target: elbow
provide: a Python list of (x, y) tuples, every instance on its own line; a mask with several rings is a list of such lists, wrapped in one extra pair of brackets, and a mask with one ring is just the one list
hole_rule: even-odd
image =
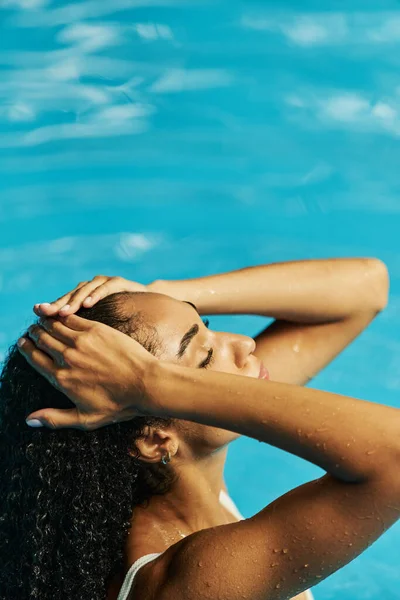
[(369, 292), (368, 296), (374, 310), (378, 313), (382, 311), (387, 307), (389, 298), (390, 282), (389, 272), (385, 263), (381, 260), (377, 258), (370, 258), (366, 260), (368, 268), (366, 272), (368, 285), (367, 285)]

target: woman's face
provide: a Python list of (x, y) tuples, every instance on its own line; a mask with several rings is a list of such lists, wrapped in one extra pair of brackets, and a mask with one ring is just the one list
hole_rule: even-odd
[[(205, 368), (216, 371), (256, 378), (260, 376), (261, 361), (254, 355), (255, 343), (251, 337), (230, 333), (213, 331), (208, 328), (194, 306), (161, 294), (147, 293), (136, 294), (127, 302), (132, 302), (132, 306), (126, 307), (131, 313), (140, 311), (145, 322), (156, 330), (162, 346), (158, 356), (160, 360), (170, 362), (184, 367)], [(191, 434), (197, 444), (203, 443), (209, 448), (220, 448), (241, 436), (233, 432), (191, 423), (184, 428), (180, 420), (180, 428), (185, 431), (186, 441)]]
[(255, 342), (251, 337), (230, 333), (213, 331), (209, 329), (192, 304), (180, 301), (161, 294), (148, 293), (132, 297), (135, 312), (139, 310), (143, 315), (145, 322), (154, 327), (162, 343), (162, 347), (158, 359), (186, 367), (199, 368), (206, 368), (211, 370), (258, 378), (260, 374), (261, 361), (253, 355), (255, 348)]

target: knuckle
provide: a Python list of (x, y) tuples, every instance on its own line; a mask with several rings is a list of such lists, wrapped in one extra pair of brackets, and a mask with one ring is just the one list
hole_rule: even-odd
[(33, 339), (37, 346), (38, 346), (42, 345), (44, 332), (45, 333), (43, 329), (37, 325), (31, 325), (28, 330), (30, 339)]
[(54, 384), (59, 388), (63, 389), (67, 387), (68, 379), (68, 375), (66, 370), (62, 369), (58, 369), (54, 374)]
[(51, 429), (57, 429), (57, 427), (54, 421), (51, 416), (47, 416), (46, 421), (46, 425)]
[(65, 349), (64, 349), (62, 353), (62, 357), (64, 364), (71, 366), (75, 364), (76, 360), (76, 356), (73, 348), (69, 347)]
[(94, 422), (90, 420), (89, 415), (80, 413), (79, 417), (80, 429), (88, 431), (92, 431), (96, 428)]
[[(90, 322), (87, 327), (88, 331), (91, 332), (95, 332), (101, 328), (102, 323), (101, 323), (98, 321), (90, 321)], [(78, 337), (80, 337), (83, 339), (87, 338), (85, 334), (82, 335)]]
[(51, 321), (53, 322), (49, 321), (48, 328), (50, 332), (60, 333), (61, 329), (62, 329), (62, 325), (59, 321), (55, 320)]

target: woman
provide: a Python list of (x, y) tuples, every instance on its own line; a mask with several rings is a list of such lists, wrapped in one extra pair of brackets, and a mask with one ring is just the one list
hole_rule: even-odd
[[(113, 294), (79, 313), (117, 328), (138, 340), (156, 359), (122, 333), (77, 317), (44, 320), (41, 327), (33, 327), (20, 351), (40, 374), (34, 382), (29, 374), (29, 394), (49, 380), (72, 399), (72, 405), (60, 394), (20, 406), (11, 400), (23, 383), (12, 376), (24, 371), (14, 351), (3, 377), (2, 392), (7, 408), (3, 415), (3, 433), (24, 440), (34, 467), (36, 515), (31, 517), (21, 456), (14, 445), (4, 460), (13, 463), (5, 472), (12, 484), (0, 503), (13, 508), (13, 524), (1, 520), (1, 539), (9, 539), (5, 583), (14, 579), (23, 591), (19, 598), (31, 597), (25, 583), (30, 575), (37, 597), (100, 598), (107, 574), (115, 578), (108, 586), (108, 598), (116, 598), (123, 579), (126, 585), (118, 598), (231, 598), (289, 598), (307, 589), (356, 557), (397, 520), (400, 489), (398, 473), (399, 410), (386, 407), (274, 382), (305, 383), (351, 341), (387, 303), (388, 273), (380, 261), (351, 259), (269, 265), (171, 286), (169, 295), (197, 301), (199, 312), (251, 312), (275, 317), (277, 321), (254, 341), (246, 337), (208, 331), (193, 307), (182, 301), (157, 294)], [(239, 523), (219, 502), (227, 444), (239, 434), (249, 435), (306, 458), (329, 472), (325, 477), (295, 489), (256, 515)], [(16, 578), (10, 539), (20, 530), (35, 536), (34, 553), (24, 555), (25, 574)], [(84, 298), (96, 288), (102, 293), (99, 280), (82, 286), (70, 295), (71, 313), (84, 303)], [(24, 430), (21, 415), (31, 409), (50, 429)], [(215, 361), (209, 369), (231, 374), (202, 373), (190, 367), (206, 367), (212, 357)], [(255, 380), (266, 375), (260, 360), (265, 358), (271, 373), (270, 383)], [(56, 315), (61, 303), (36, 311)], [(132, 444), (138, 460), (122, 455)], [(144, 556), (135, 566), (141, 569), (133, 581), (132, 563)], [(28, 556), (36, 558), (29, 571)], [(130, 519), (130, 535), (123, 539)], [(74, 588), (74, 570), (79, 584)]]

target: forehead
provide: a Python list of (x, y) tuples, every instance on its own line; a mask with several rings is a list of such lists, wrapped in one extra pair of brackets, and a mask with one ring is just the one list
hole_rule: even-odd
[(168, 333), (170, 335), (175, 332), (182, 334), (182, 330), (196, 322), (196, 312), (190, 305), (183, 302), (162, 294), (150, 293), (134, 294), (129, 298), (126, 308), (130, 313), (141, 312), (144, 319), (148, 324), (155, 327), (161, 336)]

